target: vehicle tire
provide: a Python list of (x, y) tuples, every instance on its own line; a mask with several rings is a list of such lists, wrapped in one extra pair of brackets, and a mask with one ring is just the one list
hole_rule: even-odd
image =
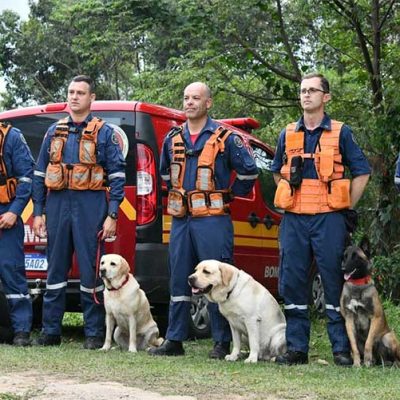
[(194, 339), (195, 338), (199, 339), (206, 338), (210, 337), (211, 328), (210, 323), (210, 319), (207, 307), (209, 301), (202, 295), (198, 296), (192, 296), (192, 300), (191, 304), (190, 313), (191, 317), (189, 321), (189, 337)]
[(309, 302), (312, 307), (312, 309), (316, 312), (317, 316), (322, 317), (325, 315), (325, 310), (326, 306), (325, 301), (324, 291), (321, 277), (317, 269), (313, 267), (313, 270), (310, 276), (309, 283)]

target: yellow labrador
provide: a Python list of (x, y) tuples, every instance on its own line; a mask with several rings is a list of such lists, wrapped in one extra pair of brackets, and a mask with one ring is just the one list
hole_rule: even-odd
[(286, 324), (285, 318), (278, 304), (268, 290), (246, 273), (229, 264), (223, 263), (216, 260), (206, 260), (199, 263), (196, 268), (195, 273), (189, 276), (189, 283), (194, 294), (204, 294), (209, 301), (218, 303), (220, 311), (228, 321), (232, 332), (233, 344), (232, 352), (224, 358), (229, 361), (236, 361), (240, 355), (241, 339), (248, 345), (250, 353), (245, 362), (250, 363), (255, 363), (259, 360), (269, 360), (286, 351), (286, 340), (285, 336)]
[(127, 349), (131, 352), (137, 352), (137, 350), (143, 350), (150, 345), (159, 346), (162, 342), (156, 322), (154, 321), (150, 311), (150, 306), (145, 294), (134, 277), (129, 271), (129, 266), (126, 260), (119, 255), (114, 254), (103, 255), (100, 261), (100, 276), (103, 280), (105, 285), (104, 298), (104, 302), (106, 313), (106, 336), (104, 344), (101, 350), (109, 350), (111, 347), (112, 335), (115, 325), (117, 325), (114, 334), (114, 340), (122, 349)]

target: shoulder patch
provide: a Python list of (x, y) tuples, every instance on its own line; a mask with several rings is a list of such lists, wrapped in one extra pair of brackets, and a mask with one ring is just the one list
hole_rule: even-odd
[(119, 141), (116, 133), (114, 129), (111, 137), (112, 142), (117, 145), (119, 145)]
[(234, 135), (234, 142), (236, 146), (236, 147), (241, 148), (244, 146), (242, 139), (237, 135)]

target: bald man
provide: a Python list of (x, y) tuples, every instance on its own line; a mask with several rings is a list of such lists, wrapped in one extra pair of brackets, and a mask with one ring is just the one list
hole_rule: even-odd
[[(244, 196), (252, 190), (258, 172), (253, 158), (239, 135), (222, 127), (207, 115), (213, 103), (210, 89), (204, 82), (193, 82), (184, 89), (183, 108), (188, 121), (183, 125), (172, 129), (167, 135), (164, 141), (160, 164), (160, 172), (169, 189), (168, 202), (168, 211), (172, 216), (172, 222), (169, 249), (170, 289), (169, 324), (164, 343), (159, 348), (151, 349), (149, 354), (156, 355), (176, 356), (185, 354), (182, 342), (188, 338), (191, 299), (192, 292), (188, 284), (188, 277), (200, 261), (207, 259), (214, 259), (233, 264), (233, 226), (229, 211), (230, 203), (237, 196)], [(208, 306), (214, 347), (209, 354), (209, 358), (222, 359), (229, 353), (231, 337), (229, 325), (219, 312), (217, 304), (211, 302)], [(230, 181), (232, 171), (236, 171), (236, 178), (231, 186)], [(208, 150), (223, 143), (218, 152)]]

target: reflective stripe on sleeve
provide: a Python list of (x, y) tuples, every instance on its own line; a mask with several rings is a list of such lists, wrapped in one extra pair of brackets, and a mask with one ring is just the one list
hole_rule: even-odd
[(46, 177), (46, 173), (44, 172), (40, 172), (42, 171), (35, 170), (34, 173), (35, 176), (43, 177), (44, 178)]
[(27, 183), (32, 183), (32, 179), (28, 177), (22, 177), (17, 180), (22, 183), (24, 182)]
[(170, 175), (169, 174), (167, 175), (161, 175), (161, 178), (165, 181), (170, 181)]
[(118, 172), (108, 175), (108, 179), (111, 180), (115, 179), (116, 178), (124, 178), (126, 177), (125, 172)]

